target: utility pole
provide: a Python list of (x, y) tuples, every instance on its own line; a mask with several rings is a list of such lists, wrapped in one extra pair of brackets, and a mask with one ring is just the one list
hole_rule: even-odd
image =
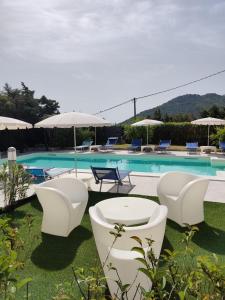
[(134, 108), (134, 117), (136, 120), (136, 98), (133, 98)]

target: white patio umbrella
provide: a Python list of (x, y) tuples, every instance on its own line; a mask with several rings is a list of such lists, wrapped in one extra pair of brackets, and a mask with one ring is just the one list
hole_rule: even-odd
[(148, 144), (148, 132), (149, 126), (151, 126), (160, 125), (164, 123), (161, 121), (149, 119), (145, 119), (143, 120), (142, 120), (132, 124), (131, 126), (138, 127), (143, 126), (147, 127), (147, 146)]
[[(98, 127), (111, 126), (111, 123), (99, 117), (92, 115), (83, 113), (75, 112), (70, 112), (68, 113), (64, 113), (56, 115), (55, 115), (37, 123), (35, 125), (36, 128), (65, 128), (69, 128), (73, 127), (74, 131), (74, 153), (76, 154), (76, 145), (77, 147), (76, 138), (76, 128), (89, 127)], [(76, 176), (77, 174), (77, 168), (75, 166), (76, 172)], [(76, 163), (76, 155), (75, 156), (75, 165)]]
[(32, 128), (32, 124), (26, 122), (13, 118), (6, 117), (0, 116), (0, 130), (4, 130), (6, 129), (11, 130), (24, 129), (28, 128)]
[(203, 125), (208, 126), (208, 147), (209, 145), (209, 138), (210, 130), (210, 126), (214, 126), (214, 125), (218, 126), (225, 125), (225, 120), (216, 118), (208, 117), (206, 118), (198, 119), (191, 122), (191, 124), (196, 125)]

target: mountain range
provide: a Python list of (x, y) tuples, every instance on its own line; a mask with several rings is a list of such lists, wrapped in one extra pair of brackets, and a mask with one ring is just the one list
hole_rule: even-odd
[[(170, 116), (180, 114), (188, 114), (195, 118), (200, 117), (200, 113), (204, 110), (206, 110), (215, 105), (219, 107), (225, 107), (225, 95), (219, 95), (215, 93), (209, 93), (204, 95), (192, 94), (188, 94), (176, 97), (167, 102), (153, 108), (145, 110), (137, 114), (137, 117), (146, 118), (146, 117), (153, 118), (154, 112), (159, 109), (162, 116), (166, 115), (166, 114)], [(130, 118), (123, 123), (129, 123), (129, 120), (133, 120)]]

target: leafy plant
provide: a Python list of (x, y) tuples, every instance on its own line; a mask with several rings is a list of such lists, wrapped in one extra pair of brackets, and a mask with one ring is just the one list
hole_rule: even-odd
[[(106, 281), (106, 280), (105, 276), (102, 276), (102, 271), (98, 264), (96, 264), (96, 267), (92, 268), (91, 269), (87, 271), (83, 268), (73, 269), (74, 278), (82, 296), (81, 300), (92, 300), (96, 299), (101, 300), (105, 299)], [(109, 233), (114, 236), (114, 239), (107, 255), (102, 265), (103, 269), (107, 265), (110, 252), (117, 240), (117, 239), (121, 237), (123, 232), (125, 232), (124, 227), (124, 225), (120, 224), (115, 224), (114, 230)], [(120, 279), (119, 277), (117, 283), (122, 289), (124, 288)], [(109, 269), (114, 267), (110, 263), (108, 266)]]
[[(172, 251), (166, 248), (158, 260), (152, 250), (153, 240), (146, 238), (148, 246), (148, 250), (144, 249), (142, 241), (138, 236), (130, 237), (137, 242), (137, 246), (130, 250), (140, 253), (141, 257), (136, 258), (142, 265), (137, 271), (146, 275), (152, 283), (152, 290), (145, 290), (140, 284), (137, 288), (133, 300), (136, 295), (140, 295), (140, 299), (147, 300), (183, 300), (187, 299), (210, 300), (225, 300), (225, 265), (222, 265), (215, 254), (211, 256), (195, 256), (194, 251), (190, 244), (193, 237), (199, 230), (196, 226), (189, 227), (185, 232), (182, 241), (184, 248), (182, 251)], [(81, 300), (96, 300), (105, 299), (106, 280), (101, 275), (99, 268), (93, 269), (91, 274), (86, 272), (83, 268), (78, 270), (74, 271), (75, 281), (78, 285), (81, 293)], [(116, 272), (118, 278), (117, 282), (119, 293), (112, 298), (110, 297), (107, 299), (129, 300), (127, 295), (132, 283), (124, 285), (115, 267), (110, 264), (107, 266)], [(115, 224), (115, 232), (111, 232), (115, 237), (111, 249), (117, 238), (118, 239), (124, 231), (123, 225)], [(106, 265), (109, 255), (108, 254), (104, 263)], [(192, 262), (190, 265), (190, 256)], [(72, 298), (64, 298), (67, 299), (74, 299)]]
[(24, 170), (23, 166), (18, 164), (14, 164), (10, 166), (9, 165), (8, 163), (4, 163), (0, 172), (0, 182), (2, 186), (4, 195), (4, 206), (6, 207), (11, 205), (17, 200), (19, 200), (25, 198), (28, 189), (32, 179), (30, 175)]
[[(19, 262), (17, 253), (18, 249), (21, 245), (21, 241), (18, 234), (18, 230), (10, 225), (10, 219), (5, 218), (1, 218), (0, 221), (0, 295), (1, 299), (8, 300), (16, 299), (16, 295), (17, 291), (26, 285), (31, 281), (31, 278), (27, 278), (20, 280), (17, 274), (18, 270), (23, 268), (23, 263)], [(28, 292), (27, 294), (27, 300), (28, 298)]]
[(225, 141), (225, 128), (217, 128), (216, 133), (211, 135), (210, 138), (213, 142), (213, 144), (218, 145), (218, 142), (221, 141)]

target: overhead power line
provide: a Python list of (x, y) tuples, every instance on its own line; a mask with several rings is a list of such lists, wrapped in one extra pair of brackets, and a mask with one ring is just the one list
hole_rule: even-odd
[(118, 104), (108, 108), (100, 111), (96, 113), (95, 114), (95, 115), (108, 111), (116, 108), (123, 105), (128, 103), (132, 101), (134, 99), (131, 99), (127, 100)]
[(205, 76), (195, 80), (190, 81), (186, 83), (170, 88), (159, 91), (141, 96), (135, 97), (131, 99), (124, 101), (118, 104), (105, 109), (100, 111), (96, 113), (96, 115), (102, 113), (106, 112), (119, 107), (126, 104), (130, 102), (134, 102), (134, 106), (135, 116), (136, 114), (136, 100), (138, 100), (153, 96), (161, 94), (168, 92), (184, 87), (188, 86), (201, 81), (205, 80), (218, 75), (225, 72), (225, 69), (209, 75), (207, 75)]
[(223, 71), (219, 71), (215, 73), (208, 75), (196, 80), (191, 81), (187, 83), (179, 85), (175, 87), (167, 89), (157, 92), (149, 94), (142, 96), (136, 97), (136, 99), (141, 99), (152, 96), (160, 94), (171, 91), (178, 89), (182, 87), (183, 87), (196, 83), (212, 77), (220, 74), (225, 72), (225, 70), (221, 70)]

